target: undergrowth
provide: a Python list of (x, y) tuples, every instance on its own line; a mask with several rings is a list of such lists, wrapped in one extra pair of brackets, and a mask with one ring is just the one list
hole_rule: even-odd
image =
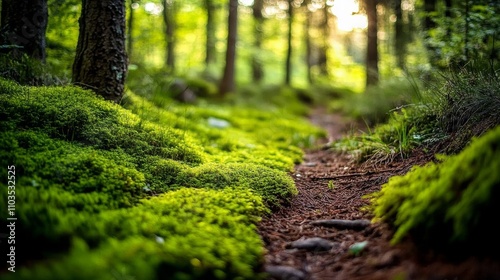
[(438, 157), (439, 161), (422, 166), (416, 166), (404, 176), (397, 176), (390, 178), (389, 182), (383, 185), (381, 191), (370, 195), (372, 203), (371, 207), (376, 219), (385, 221), (395, 228), (395, 232), (392, 242), (396, 243), (410, 235), (421, 247), (439, 249), (456, 254), (466, 254), (471, 252), (483, 254), (495, 254), (500, 248), (500, 243), (498, 239), (500, 232), (493, 222), (499, 210), (500, 193), (498, 189), (500, 182), (500, 125), (478, 138), (474, 138), (470, 145), (457, 155)]
[[(471, 66), (456, 72), (443, 73), (434, 78), (434, 82), (425, 89), (421, 89), (416, 83), (413, 102), (393, 109), (386, 115), (390, 118), (385, 122), (378, 123), (366, 133), (349, 136), (332, 144), (333, 149), (351, 153), (355, 155), (356, 160), (361, 161), (388, 162), (398, 158), (406, 158), (416, 148), (433, 149), (439, 144), (438, 152), (453, 154), (462, 150), (470, 141), (472, 137), (479, 136), (490, 129), (500, 124), (500, 118), (497, 112), (500, 107), (500, 80), (495, 72), (488, 70), (478, 69)], [(373, 101), (373, 96), (366, 95), (365, 103)]]

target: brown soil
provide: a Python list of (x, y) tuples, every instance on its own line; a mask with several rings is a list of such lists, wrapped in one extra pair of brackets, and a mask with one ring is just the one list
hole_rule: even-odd
[[(305, 277), (292, 278), (283, 276), (275, 279), (347, 279), (406, 279), (410, 280), (423, 279), (459, 279), (463, 280), (482, 279), (500, 279), (500, 262), (472, 257), (465, 260), (452, 262), (445, 257), (434, 254), (420, 252), (409, 239), (395, 246), (390, 245), (392, 230), (385, 224), (372, 224), (367, 228), (360, 230), (337, 229), (311, 225), (310, 222), (322, 219), (343, 219), (347, 220), (366, 219), (371, 220), (373, 216), (369, 212), (362, 209), (369, 201), (362, 196), (377, 191), (391, 176), (405, 174), (412, 166), (424, 164), (432, 159), (432, 155), (417, 152), (409, 158), (382, 165), (357, 164), (347, 155), (336, 153), (326, 149), (308, 151), (302, 164), (296, 166), (293, 176), (299, 192), (289, 205), (264, 218), (259, 227), (259, 231), (265, 243), (267, 251), (265, 258), (266, 266), (283, 266), (292, 267), (305, 273)], [(318, 109), (311, 115), (311, 121), (327, 130), (329, 134), (327, 141), (335, 140), (362, 127), (347, 121), (339, 114), (327, 114), (324, 110)], [(338, 244), (328, 251), (309, 251), (300, 249), (288, 249), (289, 242), (312, 237), (320, 237)], [(357, 257), (349, 252), (349, 248), (352, 244), (368, 240), (368, 245)], [(333, 188), (327, 187), (330, 181), (334, 184)]]

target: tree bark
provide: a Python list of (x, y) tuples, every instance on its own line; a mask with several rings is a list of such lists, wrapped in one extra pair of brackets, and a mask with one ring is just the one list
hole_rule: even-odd
[(293, 4), (293, 0), (288, 0), (288, 26), (287, 47), (287, 52), (285, 68), (285, 84), (287, 85), (291, 85), (291, 81), (292, 63), (291, 64), (292, 58), (292, 46), (293, 30), (292, 28), (294, 16), (294, 12), (292, 2)]
[(260, 50), (262, 46), (263, 34), (263, 28), (264, 18), (262, 13), (263, 5), (263, 0), (254, 0), (253, 8), (254, 28), (254, 50), (252, 53), (252, 77), (253, 81), (257, 83), (261, 81), (264, 75), (263, 67), (259, 56)]
[(367, 42), (366, 65), (366, 87), (378, 84), (379, 79), (378, 60), (378, 39), (377, 35), (378, 29), (377, 4), (378, 0), (365, 0), (365, 7), (368, 19)]
[(223, 76), (219, 88), (220, 95), (224, 95), (235, 90), (235, 83), (234, 79), (235, 73), (236, 43), (237, 37), (237, 32), (238, 0), (229, 0), (228, 32), (227, 41), (227, 46), (224, 71)]
[(99, 1), (91, 0), (83, 0), (81, 15), (79, 21), (80, 28), (76, 54), (73, 66), (73, 83), (93, 90), (108, 100), (119, 102), (123, 95), (125, 78), (127, 73), (127, 57), (125, 49), (125, 5), (124, 0), (103, 0)]
[(175, 70), (175, 23), (174, 0), (163, 0), (162, 2), (164, 7), (163, 16), (165, 27), (166, 50), (165, 63), (168, 69), (173, 73)]
[(45, 36), (48, 19), (48, 13), (47, 0), (1, 0), (0, 45), (4, 46), (6, 52), (11, 54), (14, 58), (18, 58), (25, 54), (32, 58), (45, 62), (46, 56), (46, 41)]
[(216, 62), (216, 33), (215, 20), (214, 16), (215, 16), (216, 7), (213, 0), (205, 0), (205, 6), (207, 14), (206, 33), (206, 50), (205, 63), (207, 67), (212, 64)]

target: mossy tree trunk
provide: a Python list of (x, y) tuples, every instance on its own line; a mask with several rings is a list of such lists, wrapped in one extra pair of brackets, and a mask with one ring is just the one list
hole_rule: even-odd
[(223, 76), (219, 87), (219, 91), (220, 95), (224, 95), (235, 90), (235, 65), (236, 51), (237, 29), (238, 4), (238, 0), (229, 0), (228, 30), (227, 44), (225, 64)]
[(46, 54), (45, 48), (46, 44), (45, 36), (48, 19), (48, 13), (47, 0), (1, 0), (0, 45), (3, 45), (3, 51), (10, 53), (15, 59), (25, 54), (32, 58), (45, 62)]
[(378, 37), (377, 35), (378, 29), (377, 4), (378, 0), (365, 0), (365, 7), (367, 15), (368, 21), (367, 39), (366, 62), (366, 87), (378, 84), (379, 78), (378, 59), (379, 61), (378, 48)]
[(83, 0), (81, 15), (79, 21), (80, 28), (76, 54), (73, 66), (73, 83), (86, 88), (92, 89), (106, 99), (116, 102), (120, 101), (124, 91), (124, 84), (127, 72), (127, 57), (125, 49), (125, 0), (104, 0), (100, 1), (90, 0)]

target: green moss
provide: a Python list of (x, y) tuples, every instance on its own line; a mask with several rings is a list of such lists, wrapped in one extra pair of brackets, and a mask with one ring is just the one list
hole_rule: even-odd
[(499, 208), (500, 193), (498, 187), (500, 183), (500, 145), (500, 126), (478, 138), (473, 140), (471, 144), (459, 154), (454, 156), (440, 156), (440, 163), (430, 163), (423, 167), (414, 167), (407, 175), (393, 177), (385, 184), (380, 192), (373, 195), (373, 210), (376, 217), (385, 220), (397, 228), (392, 242), (398, 242), (409, 233), (423, 244), (450, 249), (461, 246), (462, 251), (473, 250), (480, 251), (486, 248), (500, 248), (500, 243), (496, 238), (500, 232), (492, 223)]
[[(267, 210), (259, 197), (248, 191), (227, 189), (222, 191), (193, 189), (182, 189), (145, 200), (139, 205), (133, 208), (104, 211), (99, 214), (85, 217), (80, 212), (69, 215), (56, 215), (59, 219), (57, 224), (52, 220), (46, 220), (45, 228), (53, 228), (51, 239), (58, 240), (62, 237), (67, 241), (69, 236), (79, 239), (69, 255), (53, 257), (51, 262), (41, 263), (33, 268), (22, 268), (13, 279), (88, 279), (94, 277), (98, 279), (108, 279), (116, 273), (139, 279), (161, 279), (168, 275), (169, 279), (257, 279), (261, 277), (257, 269), (262, 260), (262, 244), (254, 225)], [(41, 212), (48, 219), (47, 212)]]
[(100, 149), (122, 149), (135, 156), (155, 155), (191, 163), (199, 163), (203, 161), (202, 148), (196, 145), (194, 140), (184, 132), (171, 128), (166, 129), (151, 123), (145, 122), (135, 115), (117, 105), (105, 101), (89, 91), (85, 91), (75, 87), (16, 87), (10, 82), (0, 80), (0, 92), (11, 92), (0, 96), (0, 119), (9, 120), (0, 124), (0, 129), (6, 131), (15, 129), (20, 130), (36, 130), (44, 132), (52, 137), (73, 142), (77, 142)]
[(260, 194), (267, 205), (271, 207), (279, 207), (282, 203), (289, 202), (292, 196), (297, 194), (297, 190), (292, 180), (286, 173), (276, 171), (266, 167), (252, 164), (232, 163), (228, 164), (208, 164), (197, 167), (182, 173), (178, 182), (179, 185), (201, 188), (219, 189), (229, 187), (237, 187), (243, 189), (251, 189)]
[[(16, 279), (102, 279), (134, 277), (138, 279), (161, 279), (167, 276), (173, 279), (258, 279), (262, 261), (263, 247), (255, 226), (262, 215), (288, 201), (297, 191), (287, 172), (303, 159), (301, 147), (309, 145), (323, 133), (295, 116), (277, 111), (270, 112), (206, 104), (197, 107), (158, 102), (161, 98), (157, 98), (154, 103), (133, 94), (129, 94), (127, 109), (105, 101), (91, 92), (74, 87), (25, 87), (0, 79), (0, 164), (4, 166), (16, 165), (16, 237), (23, 241), (16, 248), (16, 264), (23, 269), (16, 274)], [(209, 120), (226, 121), (226, 126), (215, 126)], [(6, 177), (1, 177), (0, 186), (7, 187)], [(1, 192), (0, 201), (7, 201), (6, 192)], [(0, 217), (5, 220), (7, 213), (2, 211)]]

